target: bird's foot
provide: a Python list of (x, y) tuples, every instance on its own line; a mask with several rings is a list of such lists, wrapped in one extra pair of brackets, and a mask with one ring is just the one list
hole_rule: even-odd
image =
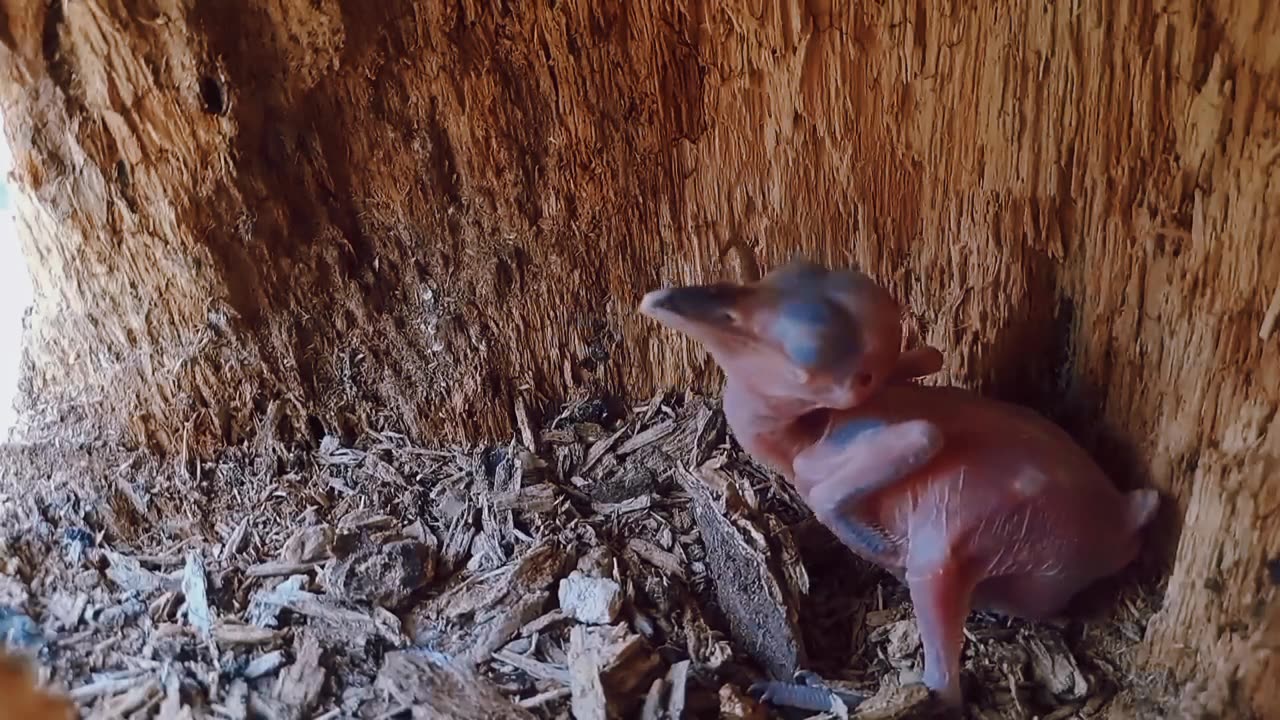
[(767, 702), (773, 705), (817, 712), (837, 712), (841, 705), (847, 711), (856, 707), (866, 699), (864, 695), (831, 687), (818, 674), (805, 670), (798, 670), (794, 676), (794, 682), (769, 681), (756, 683), (749, 688), (749, 692), (763, 702)]

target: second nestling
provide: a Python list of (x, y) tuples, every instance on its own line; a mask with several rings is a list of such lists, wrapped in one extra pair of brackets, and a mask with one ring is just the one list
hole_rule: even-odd
[[(1038, 621), (1057, 615), (1082, 588), (1127, 566), (1138, 553), (1141, 531), (1154, 516), (1159, 496), (1150, 488), (1121, 493), (1067, 433), (1033, 411), (955, 387), (922, 386), (910, 381), (941, 370), (941, 353), (927, 346), (902, 352), (901, 310), (897, 302), (868, 276), (855, 270), (830, 270), (806, 261), (793, 261), (753, 283), (721, 283), (654, 290), (643, 297), (640, 312), (704, 345), (725, 373), (724, 408), (727, 422), (744, 449), (791, 481), (819, 520), (856, 554), (888, 570), (908, 586), (925, 653), (924, 684), (948, 706), (961, 704), (960, 665), (966, 619), (972, 608)], [(813, 686), (766, 683), (766, 696), (778, 704), (812, 705)]]

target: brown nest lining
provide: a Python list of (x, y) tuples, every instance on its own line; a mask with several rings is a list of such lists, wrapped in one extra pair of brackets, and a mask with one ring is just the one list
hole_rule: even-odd
[[(315, 449), (260, 445), (227, 449), (217, 460), (180, 469), (139, 451), (35, 445), (7, 447), (0, 571), (0, 621), (12, 643), (39, 654), (46, 679), (71, 691), (86, 717), (237, 718), (359, 717), (548, 718), (783, 717), (748, 694), (751, 682), (804, 668), (872, 698), (849, 717), (906, 718), (930, 712), (920, 687), (921, 649), (906, 591), (891, 577), (851, 556), (818, 524), (782, 480), (751, 462), (731, 440), (716, 403), (698, 396), (665, 394), (607, 423), (597, 402), (574, 402), (539, 431), (519, 406), (520, 434), (504, 447), (469, 450), (426, 449), (392, 433), (369, 433), (349, 448), (328, 437)], [(1141, 588), (1128, 588), (1104, 618), (1041, 625), (979, 615), (969, 618), (965, 658), (969, 716), (983, 718), (1104, 717), (1137, 700), (1144, 685), (1126, 670), (1153, 607)]]

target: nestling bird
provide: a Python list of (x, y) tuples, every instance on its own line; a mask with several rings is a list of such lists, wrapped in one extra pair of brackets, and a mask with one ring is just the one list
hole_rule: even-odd
[(942, 354), (928, 346), (902, 352), (901, 310), (891, 295), (865, 274), (796, 260), (752, 283), (721, 283), (654, 290), (642, 298), (640, 312), (704, 345), (726, 375), (723, 404), (727, 422), (746, 451), (777, 470), (795, 486), (817, 518), (857, 555), (888, 570), (908, 587), (924, 649), (923, 683), (949, 706), (961, 703), (960, 666), (966, 617), (973, 608), (1039, 621), (1057, 615), (1083, 587), (1128, 565), (1138, 553), (1141, 531), (1155, 514), (1159, 496), (1150, 488), (1121, 493), (1066, 432), (1031, 410), (954, 387), (922, 386), (908, 381), (941, 370)]

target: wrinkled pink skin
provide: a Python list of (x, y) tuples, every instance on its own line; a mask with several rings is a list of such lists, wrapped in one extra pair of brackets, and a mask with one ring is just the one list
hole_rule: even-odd
[[(649, 292), (640, 311), (706, 345), (726, 374), (724, 405), (727, 421), (744, 449), (792, 481), (817, 518), (858, 555), (890, 571), (909, 587), (925, 652), (924, 684), (953, 706), (961, 702), (960, 667), (964, 623), (972, 607), (1034, 620), (1055, 616), (1085, 585), (1123, 569), (1138, 553), (1140, 531), (1152, 518), (1159, 499), (1154, 490), (1117, 491), (1093, 460), (1063, 431), (1031, 410), (985, 398), (960, 388), (919, 386), (908, 380), (938, 372), (943, 360), (935, 348), (918, 348), (899, 354), (901, 328), (898, 304), (864, 275), (848, 271), (836, 275), (808, 263), (792, 263), (751, 285), (718, 285), (712, 296), (693, 287)], [(788, 321), (778, 309), (798, 296), (830, 303), (841, 311), (787, 329), (789, 340), (813, 333), (799, 355), (809, 360), (812, 347), (852, 336), (861, 340), (808, 365), (800, 365), (777, 340), (776, 323)]]

